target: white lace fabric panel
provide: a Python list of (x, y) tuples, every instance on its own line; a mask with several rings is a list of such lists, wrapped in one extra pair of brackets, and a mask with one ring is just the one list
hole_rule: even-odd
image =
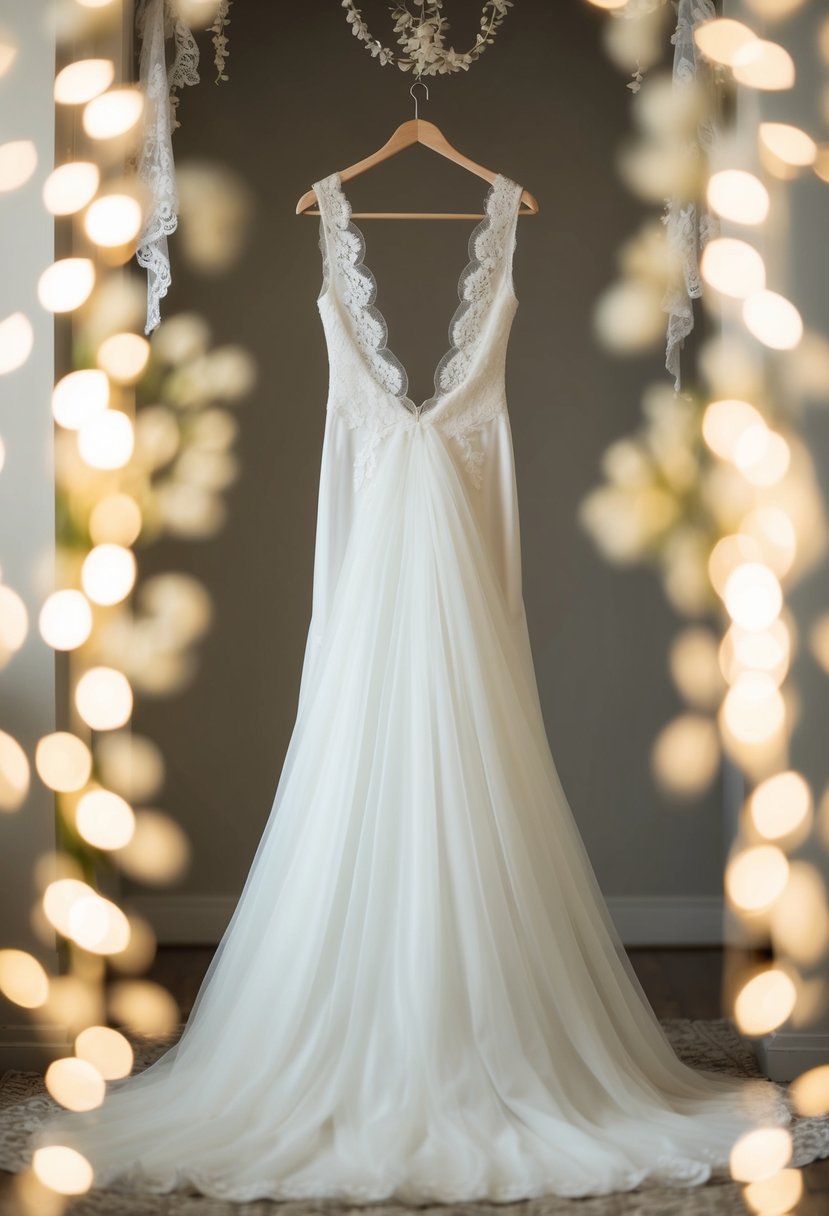
[[(171, 272), (168, 239), (178, 225), (178, 202), (171, 134), (176, 125), (174, 113), (175, 90), (183, 86), (198, 83), (199, 51), (191, 30), (169, 7), (169, 0), (142, 0), (136, 18), (141, 47), (139, 66), (139, 81), (145, 100), (143, 137), (137, 165), (138, 176), (147, 186), (151, 203), (136, 253), (137, 262), (148, 272), (146, 333), (150, 333), (160, 322), (160, 301), (168, 292), (171, 282)], [(166, 56), (167, 37), (174, 38), (175, 53), (168, 71)]]
[[(673, 377), (676, 389), (680, 389), (681, 377), (680, 358), (684, 342), (694, 328), (693, 301), (702, 295), (699, 261), (706, 243), (716, 233), (717, 227), (714, 217), (694, 201), (684, 201), (674, 198), (669, 202), (664, 219), (669, 252), (677, 261), (679, 267), (678, 282), (667, 292), (664, 307), (668, 315), (666, 350), (666, 368)], [(677, 25), (672, 40), (675, 48), (673, 68), (673, 85), (675, 89), (705, 86), (709, 89), (714, 88), (710, 66), (698, 55), (694, 39), (694, 31), (697, 26), (717, 16), (713, 0), (679, 0), (677, 11)], [(710, 149), (716, 135), (716, 124), (710, 119), (698, 125), (696, 141), (686, 154), (696, 157), (704, 156)]]

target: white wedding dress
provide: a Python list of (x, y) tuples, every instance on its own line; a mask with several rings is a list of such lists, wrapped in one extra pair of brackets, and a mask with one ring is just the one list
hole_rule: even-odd
[(498, 175), (471, 240), (448, 352), (437, 366), (434, 397), (418, 406), (408, 397), (406, 372), (386, 345), (387, 332), (340, 178), (335, 173), (317, 184), (325, 281), (318, 303), (328, 345), (330, 382), (322, 462), (312, 610), (296, 723), (270, 816), (239, 901), (179, 1042), (141, 1074), (111, 1084), (103, 1108), (52, 1118), (32, 1142), (72, 1144), (89, 1158), (99, 1187), (160, 1191), (191, 1185), (209, 1195), (236, 1199), (310, 1197), (419, 1203), (596, 1195), (648, 1184), (695, 1185), (724, 1163), (735, 1139), (761, 1117), (783, 1120), (776, 1086), (694, 1072), (678, 1061), (650, 1008), (613, 929), (554, 767), (542, 720), (522, 599), (517, 501), (505, 386), (506, 345), (516, 307), (511, 268), (521, 187)]

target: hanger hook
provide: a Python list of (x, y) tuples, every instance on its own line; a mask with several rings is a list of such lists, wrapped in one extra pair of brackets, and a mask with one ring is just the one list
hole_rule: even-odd
[(418, 118), (418, 100), (414, 92), (415, 88), (419, 86), (425, 89), (426, 96), (425, 100), (429, 101), (429, 90), (427, 85), (419, 79), (414, 81), (410, 87), (409, 91), (414, 101), (414, 116), (416, 121)]

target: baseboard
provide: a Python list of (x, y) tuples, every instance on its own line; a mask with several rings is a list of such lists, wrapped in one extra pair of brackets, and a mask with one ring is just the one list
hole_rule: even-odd
[(36, 1071), (43, 1071), (51, 1061), (72, 1054), (73, 1037), (66, 1028), (55, 1025), (42, 1025), (33, 1021), (29, 1023), (12, 1023), (0, 1024), (0, 1075), (8, 1069)]
[[(625, 946), (669, 946), (720, 945), (723, 941), (723, 904), (719, 896), (610, 896), (606, 903)], [(233, 913), (237, 898), (232, 895), (171, 894), (139, 897), (130, 900), (131, 905), (150, 922), (161, 944), (196, 945), (214, 945), (219, 941)]]
[(609, 896), (606, 901), (619, 935), (626, 946), (718, 946), (723, 944), (723, 900), (720, 896), (696, 895), (676, 896)]
[(772, 1080), (780, 1083), (789, 1082), (809, 1069), (829, 1063), (829, 1032), (801, 1032), (783, 1029), (754, 1043), (754, 1051), (763, 1072)]

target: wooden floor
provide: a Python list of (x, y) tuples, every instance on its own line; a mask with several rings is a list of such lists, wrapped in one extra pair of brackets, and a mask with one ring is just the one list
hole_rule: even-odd
[[(722, 993), (723, 954), (721, 950), (713, 948), (679, 949), (631, 949), (629, 955), (642, 986), (658, 1018), (712, 1019), (723, 1016)], [(150, 975), (170, 990), (180, 1004), (184, 1017), (189, 1013), (213, 953), (213, 947), (161, 947)], [(804, 1196), (793, 1212), (793, 1216), (829, 1216), (829, 1159), (804, 1168)]]

